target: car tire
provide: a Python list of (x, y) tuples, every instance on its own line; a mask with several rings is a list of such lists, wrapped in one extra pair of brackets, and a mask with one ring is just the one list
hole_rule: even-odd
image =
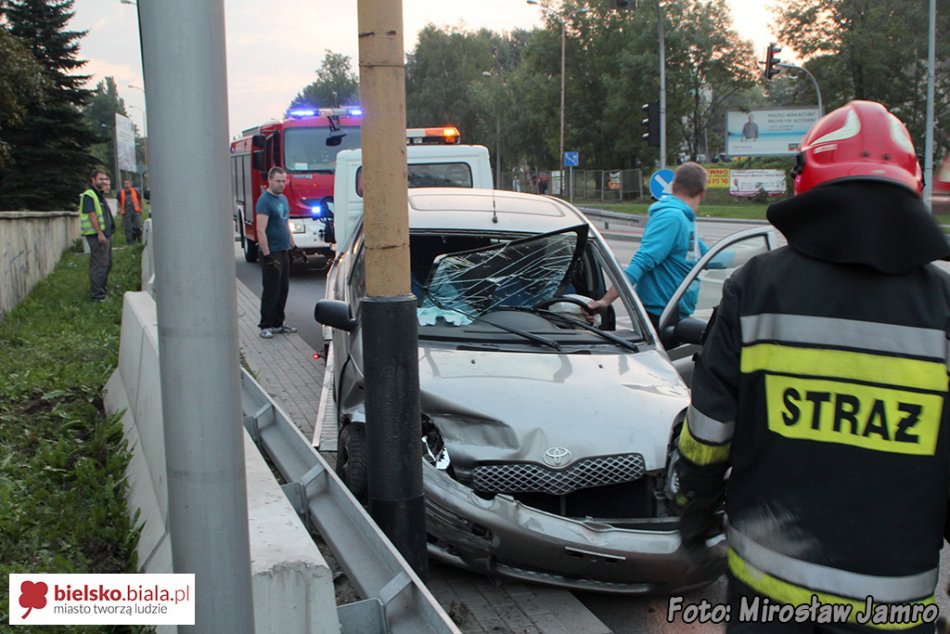
[(363, 424), (350, 423), (343, 427), (339, 435), (336, 472), (361, 504), (366, 504), (368, 500), (368, 483), (365, 430)]

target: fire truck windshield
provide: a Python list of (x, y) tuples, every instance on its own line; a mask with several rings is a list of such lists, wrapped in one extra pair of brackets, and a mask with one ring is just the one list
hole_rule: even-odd
[(340, 129), (346, 133), (339, 145), (327, 145), (327, 140), (331, 132), (325, 127), (297, 127), (286, 129), (284, 136), (284, 166), (290, 173), (309, 172), (317, 172), (334, 173), (336, 158), (339, 151), (347, 149), (359, 149), (361, 144), (361, 128), (354, 126), (346, 126)]

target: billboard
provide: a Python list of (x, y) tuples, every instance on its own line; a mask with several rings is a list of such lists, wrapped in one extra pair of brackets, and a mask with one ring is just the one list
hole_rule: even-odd
[(730, 187), (730, 182), (729, 178), (731, 169), (726, 168), (707, 168), (708, 179), (707, 182), (707, 188), (712, 189), (726, 189)]
[(130, 119), (116, 112), (115, 117), (116, 135), (115, 133), (116, 149), (116, 156), (118, 169), (131, 172), (137, 172), (137, 166), (135, 148), (135, 139), (133, 123)]
[(731, 170), (729, 187), (731, 196), (744, 197), (752, 197), (763, 194), (774, 196), (786, 193), (786, 175), (783, 170), (761, 169), (752, 170)]
[(819, 118), (819, 110), (813, 106), (802, 108), (768, 109), (759, 109), (747, 111), (727, 111), (726, 130), (726, 153), (731, 156), (767, 156), (794, 155), (798, 150), (799, 143), (806, 132)]

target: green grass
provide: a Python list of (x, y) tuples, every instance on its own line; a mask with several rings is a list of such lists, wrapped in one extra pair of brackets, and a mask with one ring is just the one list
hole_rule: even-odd
[[(116, 573), (137, 571), (135, 549), (139, 530), (127, 516), (125, 470), (129, 457), (118, 416), (105, 415), (101, 391), (117, 364), (123, 292), (139, 288), (141, 245), (126, 246), (120, 229), (114, 239), (113, 267), (109, 279), (109, 298), (101, 304), (89, 300), (88, 261), (78, 242), (62, 259), (55, 270), (0, 322), (0, 364), (6, 377), (0, 384), (0, 578), (0, 623), (8, 623), (8, 573)], [(138, 627), (58, 627), (57, 632), (122, 632), (145, 631)], [(23, 627), (16, 632), (49, 631), (45, 628)]]

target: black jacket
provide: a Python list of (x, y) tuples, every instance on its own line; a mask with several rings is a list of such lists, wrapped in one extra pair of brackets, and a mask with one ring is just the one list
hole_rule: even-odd
[(679, 443), (680, 502), (686, 527), (699, 515), (709, 514), (725, 487), (731, 572), (760, 593), (791, 604), (815, 591), (862, 604), (868, 595), (881, 602), (917, 601), (932, 596), (942, 542), (950, 475), (950, 438), (948, 406), (948, 341), (950, 337), (950, 278), (929, 262), (950, 258), (950, 246), (918, 198), (897, 185), (852, 182), (821, 187), (770, 207), (768, 217), (789, 239), (789, 246), (752, 259), (729, 279), (692, 378), (692, 402)]

